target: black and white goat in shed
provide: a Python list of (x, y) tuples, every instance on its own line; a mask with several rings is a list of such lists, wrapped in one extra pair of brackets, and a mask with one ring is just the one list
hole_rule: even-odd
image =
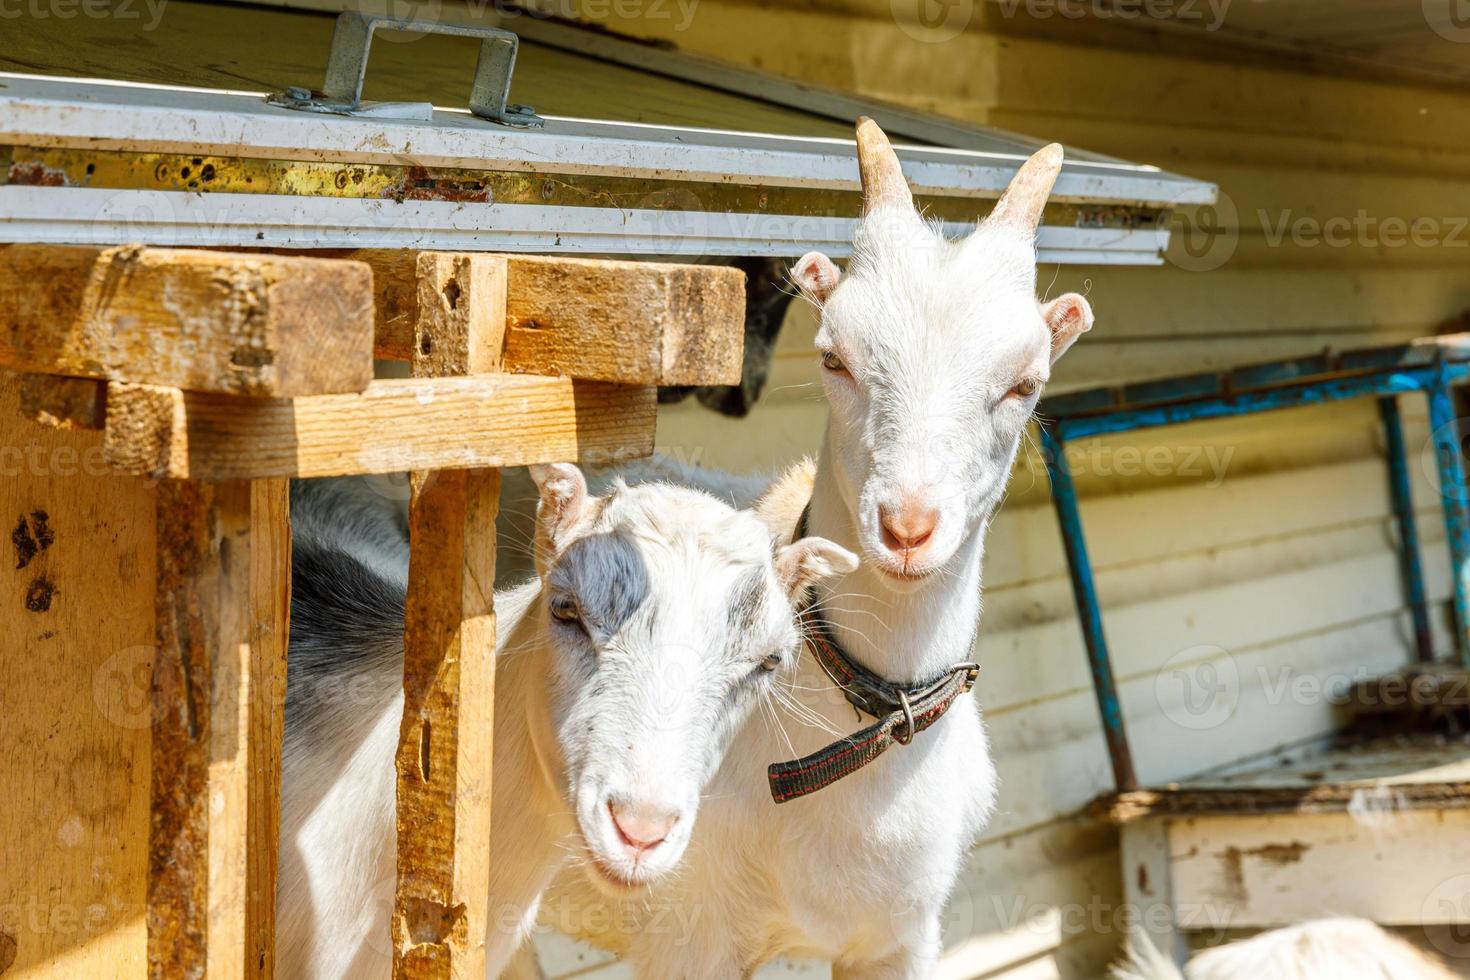
[[(498, 630), (487, 956), (490, 976), (496, 976), (534, 923), (541, 894), (560, 868), (578, 862), (606, 887), (632, 888), (656, 881), (679, 865), (704, 791), (732, 736), (755, 706), (774, 694), (799, 654), (794, 601), (816, 579), (855, 568), (853, 554), (819, 537), (773, 548), (768, 531), (750, 512), (739, 512), (698, 491), (649, 483), (592, 497), (578, 468), (560, 464), (532, 469), (541, 496), (536, 531), (537, 579), (496, 595)], [(282, 848), (277, 924), (280, 977), (387, 977), (391, 963), (389, 917), (395, 875), (394, 764), (403, 707), (402, 676), (407, 540), (391, 509), (364, 497), (364, 485), (338, 481), (295, 488), (291, 651), (283, 761)]]

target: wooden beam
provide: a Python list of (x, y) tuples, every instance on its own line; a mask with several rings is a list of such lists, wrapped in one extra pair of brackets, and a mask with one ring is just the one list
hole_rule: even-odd
[[(396, 980), (478, 980), (485, 975), (485, 941), (487, 932), (495, 650), (494, 583), (499, 471), (494, 469), (415, 471), (410, 504), (410, 568), (405, 610), (404, 707), (397, 757), (397, 880), (392, 927)], [(416, 260), (419, 295), (413, 363), (415, 377), (444, 377), (493, 370), (498, 360), (505, 321), (507, 266), (501, 257), (424, 253)]]
[(1167, 822), (1163, 820), (1146, 820), (1125, 826), (1120, 833), (1120, 859), (1125, 900), (1136, 913), (1135, 927), (1146, 934), (1160, 953), (1181, 968), (1188, 957), (1188, 944), (1179, 927), (1173, 892), (1173, 879)]
[(285, 480), (252, 484), (243, 480), (223, 483), (165, 482), (156, 490), (156, 645), (152, 673), (151, 817), (147, 895), (148, 961), (152, 976), (268, 977), (274, 904), (280, 722), (289, 608), (289, 533)]
[(19, 378), (0, 371), (0, 511), (8, 543), (0, 570), (4, 625), (0, 632), (0, 758), (0, 915), (0, 977), (44, 980), (145, 975), (149, 816), (150, 670), (154, 655), (154, 490), (142, 481), (117, 478), (101, 462), (101, 432), (44, 427), (24, 420), (19, 411)]
[(415, 472), (410, 512), (411, 555), (405, 620), (404, 709), (397, 759), (397, 888), (392, 928), (395, 978), (484, 978), (488, 896), (495, 623), (493, 605), (495, 524), (499, 487), (498, 469)]
[(412, 350), (413, 373), (415, 377), (444, 377), (491, 373), (501, 369), (501, 353), (505, 334), (507, 294), (507, 261), (504, 256), (457, 253), (418, 252), (415, 263), (416, 305)]
[[(505, 371), (574, 377), (638, 385), (739, 384), (742, 372), (745, 310), (744, 273), (731, 266), (674, 264), (505, 254), (507, 277), (502, 361)], [(422, 291), (419, 257), (436, 253), (363, 250), (338, 253), (367, 263), (373, 269), (377, 314), (376, 354), (383, 359), (409, 360), (414, 356), (415, 328), (425, 309), (440, 301), (431, 291)]]
[(1391, 816), (1377, 821), (1361, 812), (1204, 817), (1166, 821), (1174, 902), (1179, 928), (1197, 930), (1278, 928), (1326, 914), (1361, 917), (1383, 925), (1423, 927), (1436, 925), (1464, 927), (1470, 886), (1463, 869), (1470, 865), (1470, 809), (1391, 812)]
[[(207, 962), (210, 832), (209, 719), (212, 702), (212, 668), (217, 658), (219, 596), (218, 542), (211, 524), (217, 513), (213, 489), (200, 484), (165, 484), (157, 494), (156, 590), (155, 603), (157, 648), (154, 653), (151, 688), (154, 723), (152, 732), (149, 855), (147, 902), (148, 963), (150, 976), (203, 975)], [(236, 513), (223, 515), (239, 520), (238, 499), (227, 501)]]
[(372, 273), (362, 263), (303, 257), (121, 246), (0, 245), (0, 365), (27, 372), (168, 385), (192, 390), (274, 397), (361, 391), (371, 379)]
[(250, 599), (255, 627), (251, 635), (253, 655), (247, 661), (250, 670), (248, 711), (243, 719), (248, 728), (246, 767), (249, 847), (245, 877), (245, 977), (267, 980), (275, 976), (275, 930), (281, 794), (281, 747), (283, 738), (291, 589), (291, 541), (289, 481), (283, 479), (251, 480), (251, 522), (256, 535), (250, 547)]
[(156, 478), (216, 480), (384, 473), (416, 469), (499, 467), (560, 460), (606, 463), (648, 455), (653, 449), (656, 402), (654, 389), (520, 375), (484, 375), (473, 377), (374, 381), (362, 394), (308, 396), (291, 399), (254, 399), (186, 392), (154, 385), (110, 384), (104, 450), (106, 462), (122, 472)]

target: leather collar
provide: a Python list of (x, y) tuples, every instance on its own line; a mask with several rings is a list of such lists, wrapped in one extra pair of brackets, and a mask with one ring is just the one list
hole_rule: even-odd
[[(916, 685), (897, 685), (866, 668), (841, 650), (830, 624), (821, 617), (819, 605), (813, 601), (798, 611), (806, 643), (820, 667), (859, 712), (875, 719), (875, 723), (801, 759), (769, 765), (768, 780), (776, 804), (815, 792), (873, 761), (893, 744), (909, 745), (914, 736), (942, 717), (951, 705), (973, 687), (981, 667), (975, 662), (957, 663), (935, 678)], [(801, 515), (793, 541), (806, 535), (810, 501)]]

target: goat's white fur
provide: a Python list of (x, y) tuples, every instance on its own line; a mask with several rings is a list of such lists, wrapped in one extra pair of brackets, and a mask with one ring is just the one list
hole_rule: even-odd
[(1127, 962), (1112, 968), (1110, 980), (1454, 980), (1456, 974), (1403, 940), (1389, 934), (1375, 924), (1361, 919), (1336, 917), (1272, 931), (1196, 954), (1182, 971), (1153, 945), (1146, 935), (1139, 934), (1131, 941)]
[[(866, 208), (846, 277), (823, 255), (806, 256), (792, 274), (822, 314), (817, 346), (838, 356), (848, 371), (824, 373), (831, 417), (807, 493), (799, 470), (766, 503), (776, 534), (789, 536), (809, 492), (809, 529), (864, 554), (862, 567), (820, 589), (823, 610), (852, 656), (895, 683), (930, 680), (957, 662), (968, 661), (978, 620), (984, 531), (1004, 489), (1036, 396), (1016, 394), (1017, 381), (1046, 381), (1051, 364), (1092, 322), (1086, 300), (1072, 294), (1043, 307), (1036, 299), (1034, 224), (1041, 203), (1012, 195), (1006, 221), (982, 225), (964, 241), (948, 242), (904, 200), (892, 200), (894, 159), (872, 184), (890, 196)], [(977, 704), (964, 699), (922, 735), (814, 795), (775, 807), (766, 785), (766, 765), (814, 751), (864, 724), (808, 657), (791, 687), (800, 702), (745, 724), (715, 779), (680, 876), (599, 919), (628, 927), (616, 933), (583, 928), (579, 934), (627, 955), (642, 978), (742, 977), (779, 953), (827, 959), (846, 977), (927, 977), (940, 950), (940, 916), (965, 854), (995, 806), (996, 778)], [(939, 511), (920, 579), (900, 578), (879, 526), (878, 509), (908, 495), (918, 495)], [(641, 925), (663, 904), (693, 908), (719, 927), (676, 938)], [(564, 876), (556, 885), (558, 899), (584, 906), (598, 902), (582, 882)], [(1024, 172), (1034, 197), (1059, 153), (1049, 147)], [(720, 476), (706, 473), (699, 482), (730, 493)]]
[[(675, 867), (695, 822), (701, 794), (736, 728), (774, 681), (761, 664), (776, 656), (787, 670), (800, 649), (792, 601), (815, 580), (856, 567), (853, 554), (815, 537), (773, 550), (766, 528), (750, 513), (739, 513), (698, 491), (655, 485), (616, 488), (607, 497), (591, 498), (575, 466), (535, 468), (544, 506), (538, 529), (539, 580), (497, 595), (498, 639), (487, 953), (490, 975), (496, 977), (535, 920), (540, 895), (558, 868), (580, 862), (608, 883), (646, 884)], [(288, 724), (283, 761), (282, 860), (277, 919), (278, 972), (281, 977), (387, 977), (391, 964), (389, 919), (395, 878), (394, 765), (402, 712), (401, 642), (392, 656), (393, 620), (366, 612), (377, 651), (337, 671), (338, 690), (359, 695), (333, 699), (319, 708), (336, 714)], [(342, 552), (403, 593), (407, 552), (386, 507), (358, 498), (352, 484), (338, 481), (332, 491), (302, 491), (294, 508), (300, 546)], [(678, 817), (664, 842), (639, 855), (623, 844), (608, 810), (617, 801), (661, 806)], [(315, 628), (321, 674), (333, 674), (331, 624)], [(580, 605), (582, 625), (554, 620), (547, 612), (555, 597)], [(356, 595), (393, 595), (383, 585)]]

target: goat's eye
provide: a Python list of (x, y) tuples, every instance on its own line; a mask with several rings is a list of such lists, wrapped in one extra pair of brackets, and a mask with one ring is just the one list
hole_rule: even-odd
[(1040, 381), (1035, 378), (1025, 378), (1020, 381), (1013, 387), (1012, 392), (1022, 398), (1028, 398), (1036, 393), (1040, 387)]
[(772, 672), (779, 668), (783, 661), (783, 655), (779, 652), (773, 652), (765, 657), (760, 664), (761, 669), (768, 672)]
[(828, 370), (837, 373), (847, 373), (848, 369), (842, 359), (834, 352), (829, 350), (821, 353), (821, 362), (823, 367)]
[(552, 618), (575, 625), (581, 625), (581, 609), (576, 600), (566, 596), (555, 596), (550, 600), (549, 607)]

